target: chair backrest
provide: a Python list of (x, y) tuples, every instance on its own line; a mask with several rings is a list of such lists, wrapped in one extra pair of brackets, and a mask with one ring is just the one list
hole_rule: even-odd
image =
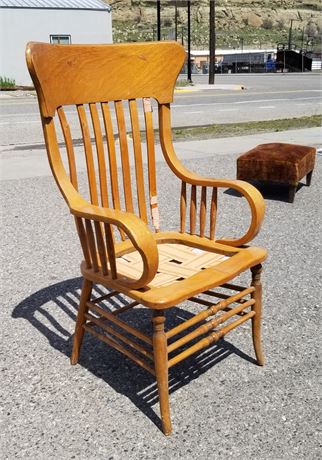
[[(72, 130), (80, 131), (80, 143), (85, 153), (89, 196), (91, 204), (136, 212), (146, 224), (150, 219), (148, 209), (150, 208), (154, 226), (158, 231), (157, 197), (155, 163), (154, 131), (151, 98), (155, 99), (159, 106), (167, 106), (172, 102), (174, 85), (185, 58), (185, 53), (182, 47), (174, 42), (107, 45), (51, 45), (43, 43), (28, 43), (26, 52), (27, 64), (37, 92), (49, 160), (53, 173), (66, 201), (70, 204), (75, 191), (79, 189), (78, 159), (75, 153), (75, 135)], [(141, 134), (142, 124), (144, 125), (147, 153), (148, 173), (145, 174), (142, 157)], [(66, 149), (69, 173), (67, 175), (61, 153)], [(131, 174), (130, 159), (132, 149), (135, 173)], [(140, 109), (144, 114), (144, 123), (140, 123)], [(128, 107), (129, 121), (124, 113)], [(117, 174), (120, 166), (122, 172), (121, 177)], [(61, 130), (63, 139), (58, 139)], [(92, 151), (95, 144), (96, 154)], [(128, 136), (129, 131), (132, 139)]]

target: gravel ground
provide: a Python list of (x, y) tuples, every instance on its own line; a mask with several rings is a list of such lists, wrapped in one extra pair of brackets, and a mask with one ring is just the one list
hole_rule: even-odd
[[(86, 336), (79, 365), (70, 367), (69, 358), (74, 322), (81, 284), (79, 273), (80, 252), (72, 221), (51, 177), (28, 178), (1, 182), (5, 233), (2, 238), (3, 298), (1, 313), (1, 436), (0, 459), (49, 459), (227, 459), (321, 459), (321, 408), (318, 403), (321, 392), (318, 384), (321, 305), (321, 198), (322, 164), (318, 155), (311, 187), (302, 186), (297, 193), (294, 204), (288, 204), (286, 191), (282, 188), (264, 191), (267, 202), (266, 218), (262, 230), (254, 243), (269, 249), (269, 257), (264, 267), (264, 313), (263, 331), (266, 365), (262, 368), (254, 365), (249, 323), (238, 329), (208, 351), (188, 360), (171, 373), (171, 402), (174, 431), (172, 436), (167, 438), (160, 432), (158, 403), (153, 379), (142, 370), (112, 349)], [(160, 164), (159, 185), (163, 221), (175, 229), (177, 221), (177, 184), (164, 165)], [(235, 155), (229, 154), (184, 162), (189, 168), (216, 176), (235, 177)], [(223, 210), (220, 232), (227, 234), (229, 227), (236, 231), (239, 220), (244, 224), (242, 199), (230, 192), (221, 194), (220, 203)], [(132, 322), (137, 321), (136, 312), (130, 312)]]

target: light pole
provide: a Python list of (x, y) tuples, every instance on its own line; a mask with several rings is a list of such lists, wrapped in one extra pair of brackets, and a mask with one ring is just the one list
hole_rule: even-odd
[(157, 0), (157, 40), (160, 41), (161, 39), (161, 1), (159, 0)]
[(178, 35), (178, 16), (177, 5), (177, 1), (175, 1), (175, 41), (177, 41)]
[(210, 0), (209, 19), (209, 84), (214, 84), (215, 80), (215, 0)]
[(301, 45), (302, 52), (303, 52), (304, 46), (304, 29), (305, 29), (303, 26), (302, 30)]
[(188, 82), (192, 82), (191, 73), (191, 12), (190, 5), (191, 7), (190, 0), (188, 0), (187, 3), (187, 9), (188, 21), (187, 25), (188, 29), (188, 61), (187, 78)]
[(299, 21), (299, 19), (291, 19), (290, 22), (289, 34), (288, 41), (288, 50), (291, 50), (292, 40), (292, 26), (294, 21)]

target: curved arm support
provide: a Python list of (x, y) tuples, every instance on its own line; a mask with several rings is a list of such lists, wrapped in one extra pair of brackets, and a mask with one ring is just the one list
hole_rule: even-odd
[(211, 187), (233, 188), (244, 196), (248, 202), (251, 210), (251, 220), (250, 225), (246, 233), (242, 236), (235, 239), (222, 239), (217, 241), (221, 243), (233, 246), (240, 246), (246, 244), (256, 236), (260, 229), (264, 216), (265, 206), (265, 202), (260, 192), (253, 186), (245, 181), (224, 179), (216, 179), (204, 177), (194, 173), (189, 170), (181, 163), (176, 154), (172, 142), (171, 124), (170, 113), (170, 104), (159, 105), (159, 114), (160, 140), (164, 157), (172, 171), (182, 180), (193, 185)]
[(133, 245), (141, 255), (143, 263), (143, 272), (141, 278), (133, 281), (117, 280), (119, 284), (129, 286), (134, 289), (138, 289), (147, 285), (154, 277), (157, 271), (158, 265), (158, 254), (156, 241), (145, 223), (138, 217), (130, 213), (108, 208), (101, 208), (91, 204), (82, 197), (73, 186), (66, 172), (60, 156), (58, 144), (52, 118), (42, 118), (45, 137), (47, 147), (49, 154), (49, 160), (52, 171), (58, 186), (73, 215), (79, 217), (101, 222), (115, 225), (123, 230), (129, 238)]
[(146, 224), (138, 217), (134, 214), (117, 210), (98, 207), (85, 202), (83, 204), (71, 209), (71, 213), (75, 216), (95, 221), (114, 225), (123, 230), (130, 240), (135, 248), (140, 253), (143, 264), (143, 270), (142, 275), (139, 279), (131, 281), (117, 279), (117, 283), (134, 289), (138, 289), (144, 287), (155, 277), (158, 267), (158, 253), (156, 241)]

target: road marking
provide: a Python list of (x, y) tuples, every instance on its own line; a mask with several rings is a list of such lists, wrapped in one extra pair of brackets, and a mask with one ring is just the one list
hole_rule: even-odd
[[(302, 106), (309, 107), (307, 103), (297, 103), (299, 104), (295, 104), (295, 106), (301, 106), (304, 107)], [(315, 104), (321, 104), (322, 102), (318, 102)]]
[(257, 103), (277, 101), (288, 101), (293, 99), (287, 98), (274, 99), (270, 98), (272, 99), (255, 100), (247, 101), (238, 101), (233, 103), (236, 104), (242, 104)]
[[(24, 116), (24, 117), (28, 116), (28, 117), (32, 116), (36, 116), (38, 118), (38, 122), (40, 120), (40, 116), (39, 112), (25, 112), (27, 113), (19, 112), (21, 113), (16, 113), (6, 114), (2, 113), (0, 114), (0, 118), (20, 117)], [(65, 114), (77, 114), (76, 110), (74, 111), (65, 111)], [(89, 113), (88, 109), (86, 112)]]
[(22, 124), (29, 124), (33, 123), (33, 124), (37, 123), (40, 124), (39, 120), (30, 120), (32, 121), (28, 120), (30, 121), (20, 121), (8, 122), (10, 121), (6, 122), (0, 122), (0, 126), (3, 125)]
[(261, 106), (257, 108), (261, 109), (273, 109), (276, 107), (274, 106)]
[(316, 100), (316, 97), (299, 97), (301, 98), (291, 99), (292, 100), (309, 100), (313, 99)]
[(182, 113), (197, 114), (204, 113), (204, 111), (186, 111)]
[[(252, 92), (246, 89), (245, 91), (238, 94), (239, 97), (246, 97), (250, 95), (259, 95), (278, 94), (282, 94), (284, 95), (294, 93), (314, 93), (316, 92), (321, 93), (322, 89), (317, 89), (289, 90), (285, 90), (273, 91), (268, 93), (267, 91), (263, 92)], [(189, 94), (181, 94), (179, 98), (194, 97), (199, 97), (197, 98), (205, 97), (209, 98), (209, 89), (204, 91), (208, 93), (197, 92), (197, 93), (192, 92)], [(217, 94), (211, 93), (211, 97), (236, 97), (236, 91), (234, 91), (230, 94)], [(217, 89), (212, 91), (218, 91)]]
[(237, 108), (232, 108), (228, 109), (219, 109), (218, 112), (231, 112), (235, 111), (234, 112), (238, 110)]
[[(227, 103), (228, 102), (219, 102), (203, 103), (199, 103), (193, 104), (193, 108), (194, 107), (200, 106), (204, 107), (209, 106), (228, 105), (226, 104), (232, 105), (249, 104), (253, 104), (267, 102), (271, 102), (291, 101), (293, 102), (297, 100), (307, 100), (311, 99), (315, 100), (317, 98), (313, 97), (309, 97), (311, 98), (284, 98), (276, 99), (272, 98), (268, 99), (256, 100), (239, 101)], [(171, 108), (176, 108), (176, 109), (184, 107), (191, 107), (192, 105), (190, 104), (176, 104), (171, 106), (173, 107)]]
[[(0, 99), (0, 106), (4, 106), (21, 105), (29, 105), (31, 104), (36, 105), (37, 103), (37, 99), (35, 98), (34, 100), (30, 100), (22, 102), (23, 101), (16, 101), (11, 99), (9, 104), (4, 102)], [(8, 101), (8, 99), (5, 100)]]

